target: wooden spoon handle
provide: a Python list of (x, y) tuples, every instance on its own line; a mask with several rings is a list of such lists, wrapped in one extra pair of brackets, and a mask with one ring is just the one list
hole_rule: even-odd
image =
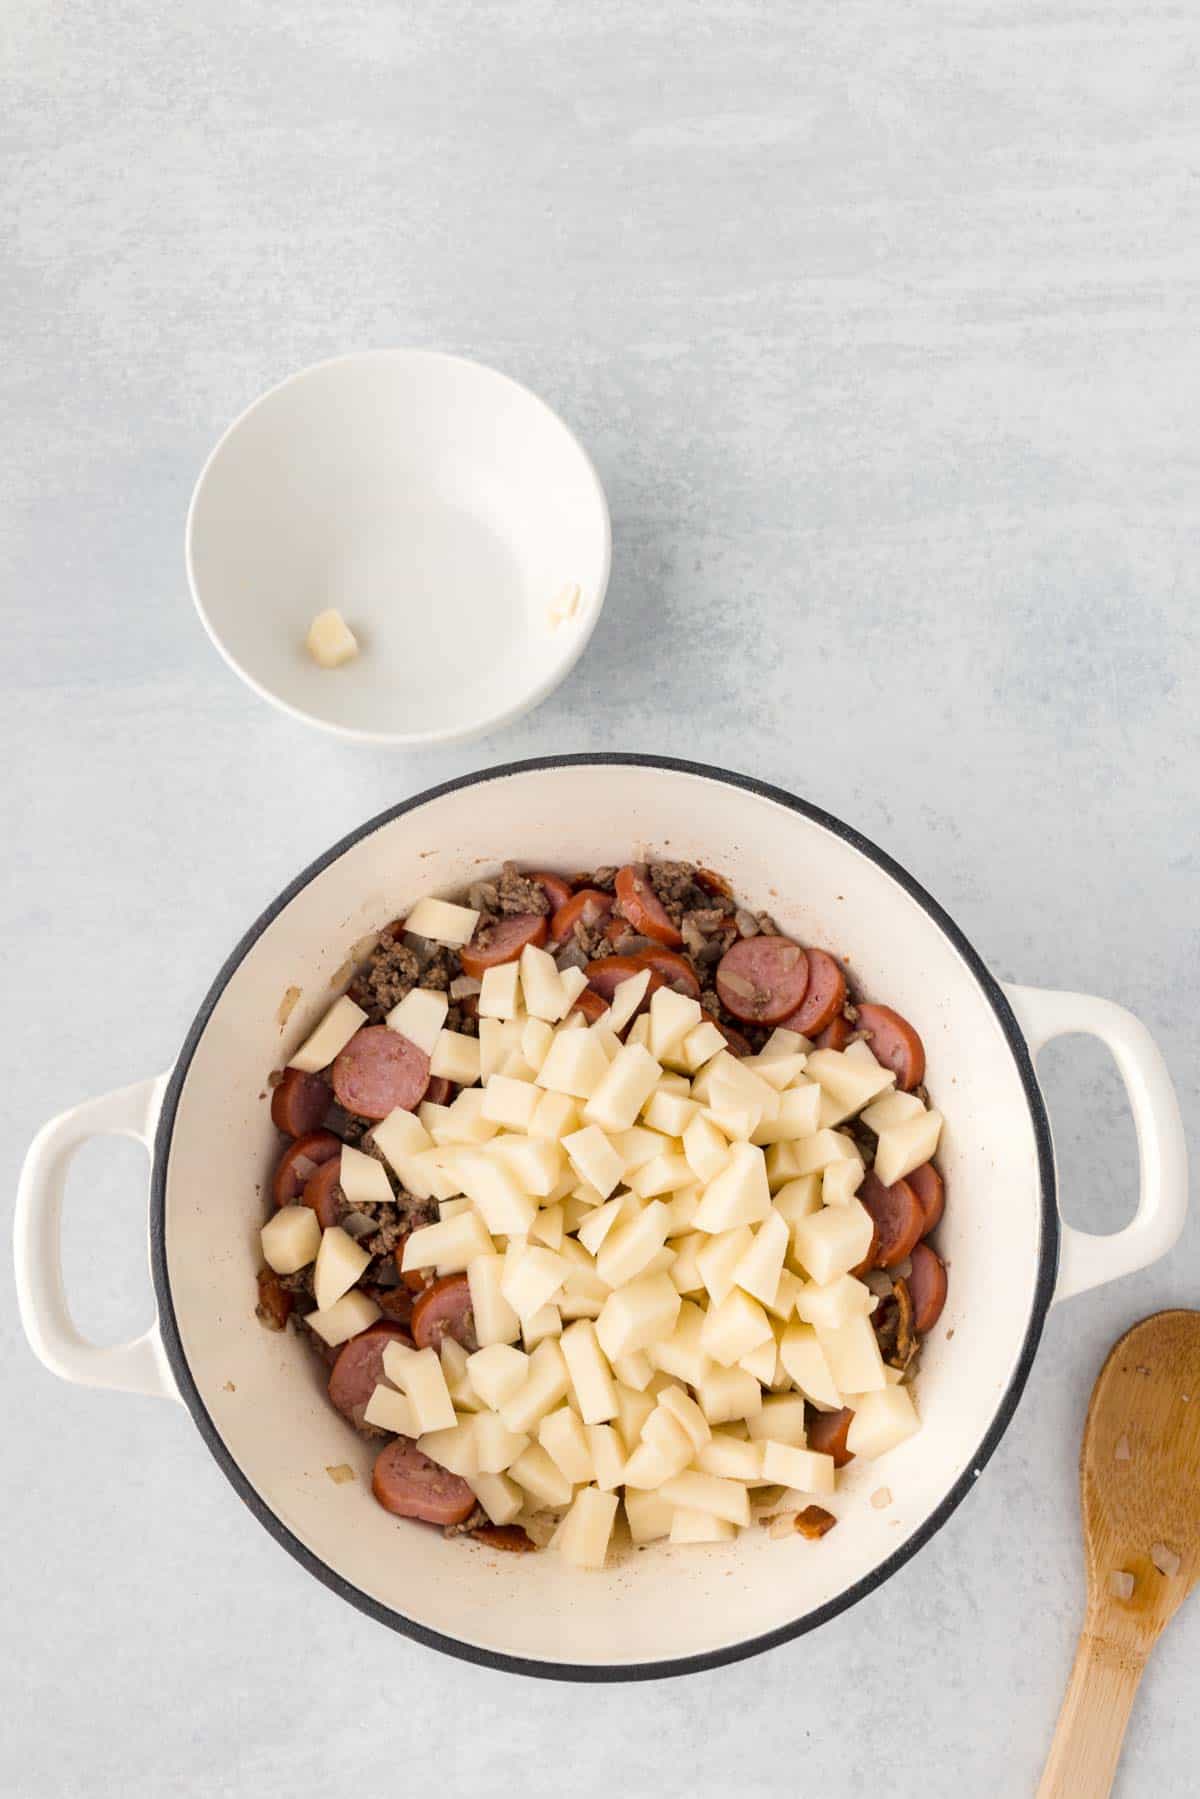
[(1145, 1656), (1095, 1631), (1090, 1619), (1082, 1631), (1070, 1680), (1046, 1766), (1037, 1793), (1037, 1799), (1104, 1799), (1111, 1789), (1132, 1704), (1145, 1664)]

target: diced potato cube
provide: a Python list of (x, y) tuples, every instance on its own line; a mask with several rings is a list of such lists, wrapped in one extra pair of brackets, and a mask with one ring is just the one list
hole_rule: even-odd
[(865, 1172), (862, 1164), (849, 1158), (828, 1165), (822, 1172), (821, 1179), (822, 1200), (825, 1206), (846, 1206), (855, 1195), (864, 1178)]
[(403, 1356), (396, 1353), (405, 1346), (389, 1343), (384, 1356), (385, 1373), (408, 1397), (420, 1434), (452, 1429), (457, 1421), (439, 1357), (431, 1347), (411, 1352)]
[(464, 1477), (481, 1472), (500, 1472), (495, 1468), (482, 1470), (477, 1451), (476, 1428), (479, 1420), (471, 1417), (451, 1427), (421, 1434), (418, 1438), (418, 1449), (454, 1474)]
[(383, 1120), (374, 1126), (371, 1133), (372, 1140), (402, 1180), (401, 1165), (431, 1148), (433, 1140), (414, 1114), (402, 1108), (396, 1108)]
[(493, 1249), (492, 1240), (478, 1214), (469, 1207), (433, 1225), (413, 1231), (404, 1246), (403, 1272), (436, 1266), (439, 1275), (463, 1272), (475, 1258), (489, 1256)]
[(533, 1509), (564, 1506), (571, 1502), (574, 1487), (539, 1443), (531, 1443), (514, 1462), (509, 1469), (509, 1474), (525, 1491), (533, 1502)]
[(467, 1351), (452, 1337), (448, 1335), (442, 1340), (439, 1350), (445, 1380), (457, 1413), (481, 1411), (484, 1403), (471, 1383), (467, 1364), (468, 1360)]
[(708, 1377), (713, 1367), (712, 1359), (703, 1347), (702, 1338), (705, 1316), (698, 1306), (690, 1301), (682, 1301), (675, 1322), (669, 1333), (664, 1333), (647, 1347), (648, 1360), (663, 1374), (696, 1386)]
[(515, 1019), (503, 1021), (481, 1015), (479, 1022), (479, 1037), (481, 1068), (481, 1080), (487, 1083), (493, 1075), (501, 1070), (509, 1055), (520, 1048), (521, 1024)]
[(760, 1056), (742, 1058), (742, 1065), (756, 1074), (779, 1092), (795, 1084), (802, 1084), (800, 1078), (804, 1070), (806, 1058), (804, 1054), (777, 1054), (769, 1057), (765, 1050)]
[(469, 1087), (480, 1079), (480, 1052), (477, 1038), (453, 1031), (443, 1029), (439, 1035), (430, 1058), (430, 1071), (432, 1076), (446, 1079), (460, 1086)]
[(580, 969), (569, 967), (560, 972), (561, 988), (564, 996), (565, 1012), (564, 1016), (575, 1020), (580, 1023), (584, 1022), (581, 1016), (575, 1009), (577, 1000), (589, 984), (587, 975)]
[(690, 1121), (682, 1134), (684, 1153), (698, 1180), (708, 1182), (715, 1178), (724, 1168), (730, 1157), (730, 1147), (724, 1136), (710, 1120), (699, 1114)]
[(696, 1260), (705, 1289), (713, 1302), (719, 1304), (736, 1285), (735, 1270), (753, 1245), (754, 1235), (749, 1225), (744, 1224), (710, 1237), (697, 1253)]
[(651, 1201), (640, 1213), (620, 1221), (606, 1237), (597, 1253), (596, 1266), (599, 1276), (611, 1289), (621, 1287), (646, 1271), (648, 1265), (665, 1244), (669, 1215), (667, 1208), (659, 1201)]
[[(478, 1256), (466, 1268), (477, 1340), (482, 1347), (514, 1344), (520, 1333), (520, 1320), (503, 1294), (502, 1283), (505, 1265), (504, 1258), (495, 1254)], [(472, 1378), (479, 1390), (478, 1380), (473, 1373)]]
[(826, 1208), (796, 1222), (792, 1235), (796, 1258), (811, 1278), (822, 1286), (860, 1265), (868, 1255), (874, 1236), (874, 1225), (871, 1216), (857, 1199), (851, 1197), (843, 1204)]
[(681, 1093), (664, 1090), (660, 1084), (643, 1109), (643, 1117), (647, 1126), (657, 1130), (670, 1137), (682, 1138), (689, 1123), (699, 1115), (699, 1106), (695, 1101)]
[(818, 1083), (834, 1103), (837, 1115), (835, 1122), (855, 1114), (888, 1088), (894, 1086), (895, 1078), (894, 1072), (881, 1066), (873, 1057), (866, 1061), (832, 1049), (815, 1050), (809, 1057), (806, 1068), (808, 1078)]
[(615, 1144), (598, 1126), (592, 1124), (563, 1138), (563, 1147), (581, 1179), (589, 1183), (605, 1198), (611, 1194), (625, 1173), (625, 1162)]
[(484, 1117), (499, 1125), (514, 1131), (529, 1131), (540, 1100), (551, 1096), (542, 1094), (536, 1086), (499, 1073), (491, 1075), (484, 1090), (483, 1109)]
[(791, 1159), (795, 1176), (820, 1172), (833, 1161), (849, 1158), (862, 1161), (853, 1139), (844, 1133), (830, 1129), (822, 1129), (793, 1143)]
[(774, 1297), (765, 1303), (767, 1309), (773, 1316), (786, 1323), (794, 1313), (798, 1296), (803, 1284), (802, 1280), (789, 1269), (785, 1267), (781, 1272)]
[(313, 1261), (321, 1247), (322, 1233), (313, 1208), (303, 1205), (287, 1205), (277, 1211), (262, 1229), (260, 1235), (263, 1257), (268, 1266), (281, 1276), (293, 1274)]
[[(539, 1087), (586, 1100), (608, 1080), (616, 1063), (610, 1065), (602, 1048), (589, 1031), (566, 1028), (558, 1030), (536, 1077)], [(585, 1109), (585, 1117), (593, 1118), (590, 1106)], [(605, 1125), (605, 1119), (596, 1116), (593, 1121)]]
[(650, 969), (646, 968), (616, 985), (606, 1018), (607, 1025), (615, 1033), (619, 1032), (634, 1017), (646, 994), (650, 980)]
[(697, 1397), (705, 1417), (711, 1425), (751, 1418), (760, 1411), (763, 1401), (760, 1383), (753, 1375), (738, 1367), (722, 1368), (714, 1367), (696, 1386)]
[[(451, 1470), (468, 1478), (474, 1473), (497, 1474), (504, 1472), (529, 1446), (530, 1438), (526, 1433), (513, 1433), (495, 1412), (486, 1411), (475, 1415), (472, 1448), (476, 1465), (474, 1469), (455, 1468)], [(443, 1460), (432, 1450), (428, 1450), (435, 1460)]]
[(682, 1301), (668, 1275), (660, 1273), (634, 1279), (606, 1299), (597, 1322), (598, 1340), (610, 1363), (616, 1358), (659, 1342), (673, 1331)]
[(393, 1387), (382, 1382), (376, 1385), (363, 1413), (363, 1422), (376, 1428), (415, 1438), (418, 1434), (418, 1427), (411, 1403), (406, 1396)]
[(908, 1388), (889, 1384), (881, 1390), (865, 1392), (857, 1396), (855, 1414), (847, 1434), (847, 1449), (854, 1455), (874, 1459), (886, 1453), (917, 1431), (919, 1423)]
[[(515, 1021), (520, 1014), (519, 965), (515, 961), (486, 968), (481, 978), (481, 988), (478, 1000), (478, 1015), (480, 1019)], [(514, 1046), (509, 1038), (506, 1048)]]
[(527, 1063), (535, 1072), (541, 1067), (553, 1039), (553, 1027), (541, 1018), (527, 1018), (522, 1024), (521, 1053)]
[(765, 1482), (781, 1484), (805, 1494), (826, 1495), (835, 1491), (835, 1468), (833, 1456), (773, 1440), (763, 1441), (762, 1475)]
[(817, 1328), (817, 1335), (836, 1386), (843, 1393), (863, 1394), (884, 1388), (887, 1384), (883, 1364), (876, 1337), (868, 1317), (860, 1313), (850, 1317), (839, 1327), (832, 1329)]
[(576, 1412), (569, 1406), (563, 1406), (547, 1414), (538, 1427), (538, 1439), (564, 1477), (574, 1485), (590, 1482), (594, 1477), (594, 1465), (584, 1426)]
[(748, 1373), (763, 1386), (771, 1385), (775, 1375), (777, 1356), (777, 1347), (774, 1335), (769, 1339), (765, 1339), (738, 1360), (738, 1368)]
[(770, 1322), (761, 1305), (735, 1287), (720, 1303), (708, 1311), (701, 1334), (701, 1344), (706, 1353), (723, 1366), (731, 1366), (764, 1342), (773, 1338)]
[(289, 1065), (308, 1073), (317, 1073), (331, 1064), (361, 1027), (368, 1022), (366, 1013), (347, 996), (343, 996), (334, 1003), (321, 1022), (289, 1060)]
[(769, 1307), (774, 1300), (783, 1270), (784, 1259), (789, 1246), (789, 1228), (782, 1216), (774, 1209), (758, 1228), (751, 1244), (745, 1250), (732, 1271), (733, 1284)]
[(793, 1246), (795, 1242), (795, 1228), (800, 1221), (818, 1212), (821, 1208), (821, 1191), (822, 1177), (815, 1173), (788, 1181), (775, 1193), (773, 1203), (775, 1211), (783, 1217), (789, 1228)]
[(491, 1522), (498, 1525), (503, 1525), (513, 1522), (524, 1507), (524, 1495), (521, 1488), (505, 1474), (480, 1474), (468, 1477), (468, 1483)]
[(731, 1142), (748, 1142), (762, 1121), (762, 1108), (755, 1103), (744, 1100), (739, 1096), (721, 1092), (702, 1108), (701, 1115), (716, 1126)]
[(693, 1454), (691, 1439), (670, 1412), (656, 1407), (643, 1426), (641, 1439), (626, 1463), (624, 1478), (626, 1487), (653, 1488), (659, 1487), (688, 1466)]
[(943, 1115), (933, 1108), (882, 1131), (879, 1137), (876, 1150), (875, 1171), (877, 1178), (886, 1186), (892, 1185), (932, 1158), (938, 1147), (943, 1121)]
[(626, 1457), (622, 1438), (614, 1427), (606, 1423), (584, 1426), (593, 1467), (595, 1484), (603, 1490), (610, 1491), (623, 1484), (625, 1479)]
[(640, 1394), (649, 1386), (654, 1373), (654, 1368), (645, 1351), (639, 1350), (629, 1355), (620, 1357), (612, 1368), (617, 1380)]
[(521, 984), (525, 1007), (531, 1016), (553, 1023), (563, 1018), (568, 1010), (568, 995), (564, 992), (559, 972), (553, 958), (543, 949), (528, 943), (521, 952), (520, 961)]
[(449, 1005), (446, 992), (432, 989), (414, 988), (386, 1015), (385, 1022), (390, 1029), (405, 1037), (423, 1051), (427, 1056), (431, 1055), (443, 1028)]
[[(619, 1379), (617, 1385), (618, 1416), (617, 1421), (623, 1443), (631, 1448), (636, 1446), (647, 1418), (655, 1408), (655, 1395), (625, 1383), (624, 1379)], [(646, 1383), (647, 1387), (653, 1371), (648, 1369)], [(630, 1358), (622, 1358), (622, 1366), (626, 1364)]]
[(758, 1441), (770, 1440), (803, 1448), (806, 1443), (805, 1418), (805, 1401), (802, 1395), (767, 1395), (759, 1412), (749, 1419), (749, 1432), (751, 1440)]
[(820, 1329), (837, 1329), (850, 1318), (855, 1316), (868, 1317), (875, 1307), (875, 1297), (864, 1283), (846, 1273), (824, 1286), (806, 1282), (797, 1298), (796, 1311), (801, 1320)]
[(606, 1423), (618, 1415), (616, 1388), (608, 1363), (598, 1342), (595, 1325), (590, 1320), (579, 1320), (564, 1330), (561, 1346), (571, 1380), (572, 1390), (583, 1421), (588, 1424)]
[(530, 1228), (530, 1239), (556, 1252), (560, 1250), (565, 1232), (564, 1208), (562, 1202), (541, 1208)]
[(584, 1108), (584, 1118), (610, 1133), (627, 1131), (632, 1127), (642, 1107), (651, 1096), (662, 1072), (661, 1066), (648, 1050), (628, 1041), (611, 1064), (605, 1061), (603, 1072)]
[(676, 1507), (673, 1512), (669, 1540), (674, 1544), (704, 1544), (735, 1539), (738, 1533), (736, 1527), (726, 1520), (692, 1509)]
[(555, 1298), (564, 1284), (569, 1267), (558, 1254), (542, 1247), (527, 1247), (517, 1251), (511, 1243), (505, 1258), (505, 1267), (501, 1285), (503, 1295), (523, 1323)]
[(812, 1048), (811, 1041), (801, 1034), (783, 1027), (776, 1027), (761, 1053), (761, 1060), (792, 1057), (797, 1054), (806, 1054)]
[(484, 1091), (477, 1088), (469, 1088), (460, 1092), (446, 1112), (446, 1118), (433, 1125), (431, 1131), (435, 1144), (461, 1144), (480, 1145), (495, 1137), (498, 1126), (484, 1115)]
[(596, 1041), (601, 1045), (610, 1064), (617, 1058), (623, 1046), (621, 1040), (609, 1026), (606, 1014), (588, 1027)]
[(815, 1330), (809, 1325), (796, 1320), (787, 1325), (780, 1343), (779, 1353), (785, 1369), (801, 1393), (819, 1404), (841, 1409), (842, 1396), (834, 1380)]
[(555, 1537), (555, 1546), (566, 1562), (581, 1568), (603, 1568), (618, 1503), (616, 1496), (593, 1487), (584, 1487), (578, 1494)]
[(527, 1127), (530, 1136), (561, 1141), (580, 1127), (580, 1115), (578, 1102), (569, 1095), (534, 1089), (537, 1099), (534, 1111)]
[(493, 1235), (523, 1235), (527, 1233), (537, 1210), (535, 1199), (523, 1190), (508, 1168), (496, 1159), (479, 1151), (462, 1150), (456, 1158), (456, 1169), (463, 1190), (476, 1206), (489, 1230)]
[(878, 1135), (884, 1131), (922, 1114), (925, 1110), (923, 1102), (914, 1094), (906, 1092), (888, 1092), (874, 1102), (861, 1113), (862, 1122)]
[(720, 1478), (749, 1483), (760, 1480), (762, 1471), (762, 1449), (760, 1443), (736, 1437), (722, 1431), (714, 1431), (708, 1443), (697, 1452), (695, 1464), (697, 1470)]
[(562, 1316), (557, 1304), (548, 1303), (521, 1320), (522, 1342), (526, 1350), (530, 1352), (546, 1339), (561, 1337), (563, 1326)]
[(698, 1071), (726, 1048), (725, 1038), (718, 1027), (709, 1020), (704, 1020), (693, 1028), (684, 1038), (678, 1058), (681, 1065), (689, 1073)]
[(593, 1257), (597, 1255), (608, 1234), (615, 1227), (625, 1208), (627, 1195), (620, 1195), (594, 1208), (588, 1209), (578, 1226), (578, 1239)]
[(668, 1239), (693, 1232), (702, 1194), (700, 1183), (694, 1182), (688, 1186), (674, 1190), (666, 1202), (669, 1212)]
[(566, 1398), (569, 1390), (569, 1374), (558, 1340), (549, 1339), (539, 1344), (529, 1358), (530, 1364), (525, 1382), (500, 1410), (508, 1429), (519, 1432), (533, 1431), (543, 1417)]
[(331, 1347), (337, 1347), (376, 1321), (382, 1315), (379, 1306), (359, 1289), (352, 1289), (324, 1312), (314, 1311), (307, 1314), (304, 1321)]
[(714, 1241), (701, 1232), (694, 1232), (675, 1240), (674, 1246), (678, 1253), (670, 1271), (671, 1278), (677, 1290), (684, 1295), (704, 1290), (704, 1282), (698, 1259), (700, 1251), (708, 1244)]
[(457, 947), (470, 943), (480, 916), (476, 910), (427, 896), (417, 901), (407, 915), (406, 930), (412, 934)]
[(682, 1042), (687, 1034), (703, 1022), (703, 1014), (698, 1001), (664, 986), (655, 991), (650, 1004), (650, 1052), (660, 1062)]
[(822, 1089), (818, 1085), (803, 1081), (780, 1094), (778, 1110), (773, 1118), (763, 1120), (752, 1134), (753, 1141), (760, 1146), (764, 1146), (808, 1137), (818, 1130)]
[(509, 1171), (524, 1192), (551, 1203), (556, 1190), (563, 1190), (565, 1163), (561, 1147), (548, 1139), (526, 1138), (518, 1136), (500, 1136), (490, 1145), (489, 1154)]
[(696, 1227), (711, 1233), (723, 1232), (743, 1224), (758, 1224), (770, 1214), (771, 1202), (762, 1150), (746, 1143), (738, 1143), (732, 1147), (727, 1164), (707, 1186), (696, 1217)]
[(639, 1168), (626, 1174), (627, 1185), (642, 1198), (676, 1192), (694, 1184), (694, 1174), (683, 1154), (667, 1154), (656, 1157)]
[(318, 1310), (328, 1310), (358, 1281), (370, 1262), (370, 1255), (338, 1225), (324, 1230), (316, 1258), (313, 1285), (313, 1292)]
[(341, 1150), (338, 1182), (342, 1189), (349, 1208), (365, 1204), (391, 1203), (393, 1191), (383, 1164), (378, 1159), (346, 1144)]
[(663, 1389), (658, 1396), (658, 1406), (667, 1408), (691, 1441), (694, 1452), (700, 1450), (711, 1438), (711, 1430), (702, 1410), (681, 1386), (672, 1385)]
[(749, 1499), (745, 1486), (739, 1482), (690, 1470), (673, 1477), (661, 1487), (661, 1496), (677, 1507), (708, 1513), (739, 1527), (750, 1523)]
[(612, 1141), (624, 1160), (627, 1174), (644, 1167), (657, 1158), (674, 1154), (676, 1146), (673, 1139), (642, 1125), (635, 1125), (626, 1130), (613, 1134)]
[(529, 1357), (510, 1344), (496, 1342), (473, 1353), (467, 1357), (467, 1371), (473, 1387), (485, 1404), (498, 1412), (526, 1380), (529, 1370)]
[(624, 1496), (624, 1504), (631, 1537), (636, 1546), (662, 1539), (669, 1535), (675, 1510), (658, 1492), (647, 1490), (627, 1490)]

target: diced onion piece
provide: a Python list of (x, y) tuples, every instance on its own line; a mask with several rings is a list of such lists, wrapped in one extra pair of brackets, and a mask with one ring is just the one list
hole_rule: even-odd
[(358, 641), (338, 609), (330, 608), (322, 611), (313, 618), (306, 639), (306, 647), (314, 661), (321, 667), (327, 669), (335, 668), (355, 658), (359, 652)]
[(870, 1502), (873, 1508), (879, 1510), (885, 1509), (891, 1505), (893, 1497), (891, 1491), (886, 1487), (880, 1487), (873, 1492), (870, 1497)]
[(1181, 1557), (1174, 1549), (1162, 1542), (1156, 1542), (1150, 1548), (1150, 1558), (1157, 1570), (1166, 1577), (1171, 1578), (1178, 1574), (1181, 1566)]
[(1115, 1597), (1124, 1601), (1132, 1598), (1135, 1588), (1135, 1580), (1132, 1573), (1125, 1571), (1112, 1571), (1108, 1578), (1108, 1590)]
[(873, 1459), (886, 1453), (917, 1431), (919, 1423), (908, 1389), (901, 1386), (884, 1386), (882, 1390), (858, 1393), (855, 1402), (855, 1414), (847, 1432), (846, 1446), (851, 1454)]
[(555, 1547), (566, 1561), (581, 1568), (603, 1568), (615, 1517), (618, 1501), (614, 1494), (602, 1492), (597, 1487), (584, 1487), (577, 1495), (555, 1538)]
[(405, 927), (407, 932), (455, 947), (460, 947), (470, 942), (481, 915), (473, 909), (431, 897), (419, 899), (407, 915)]
[(318, 1311), (327, 1311), (359, 1280), (371, 1260), (369, 1253), (361, 1247), (340, 1226), (331, 1226), (324, 1231), (316, 1259), (313, 1286)]
[(419, 1048), (427, 1055), (431, 1055), (447, 1016), (449, 1001), (445, 992), (431, 989), (414, 988), (386, 1014), (385, 1023), (390, 1029), (402, 1035)]
[(359, 1289), (352, 1289), (325, 1311), (314, 1311), (306, 1314), (305, 1321), (331, 1348), (338, 1346), (376, 1321), (382, 1315), (379, 1306)]
[(313, 1208), (303, 1205), (288, 1205), (276, 1211), (260, 1233), (264, 1261), (275, 1272), (282, 1275), (293, 1274), (313, 1261), (321, 1246), (321, 1230)]
[(332, 1063), (367, 1020), (366, 1012), (345, 995), (338, 999), (301, 1047), (290, 1057), (288, 1065), (308, 1073), (317, 1073)]

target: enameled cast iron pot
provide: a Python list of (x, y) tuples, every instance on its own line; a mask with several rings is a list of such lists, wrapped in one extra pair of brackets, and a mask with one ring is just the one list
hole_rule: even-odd
[[(1142, 1024), (1113, 1004), (1072, 994), (1000, 986), (946, 914), (901, 867), (847, 826), (783, 792), (723, 771), (650, 757), (596, 756), (513, 764), (443, 785), (366, 823), (304, 871), (249, 930), (218, 975), (169, 1074), (84, 1104), (48, 1123), (29, 1150), (15, 1224), (22, 1320), (37, 1356), (64, 1379), (181, 1399), (240, 1498), (302, 1566), (371, 1616), (429, 1645), (494, 1666), (562, 1679), (640, 1678), (703, 1669), (756, 1652), (813, 1628), (869, 1593), (925, 1544), (972, 1487), (1013, 1415), (1051, 1303), (1150, 1263), (1174, 1243), (1185, 1217), (1185, 1151), (1177, 1104), (1162, 1058)], [(390, 1517), (369, 1496), (372, 1450), (325, 1401), (318, 1362), (293, 1337), (266, 1332), (253, 1317), (261, 1205), (257, 1192), (280, 1148), (265, 1102), (266, 1081), (323, 1014), (361, 942), (424, 893), (451, 893), (506, 859), (570, 871), (638, 855), (695, 860), (724, 871), (753, 905), (770, 909), (786, 933), (848, 955), (862, 992), (890, 1003), (917, 1024), (927, 1048), (929, 1089), (948, 1118), (940, 1154), (950, 1197), (939, 1241), (950, 1268), (950, 1301), (924, 1352), (916, 1394), (923, 1429), (879, 1464), (850, 1466), (840, 1480), (839, 1527), (818, 1544), (751, 1531), (729, 1546), (651, 1548), (600, 1574), (574, 1571), (553, 1555), (505, 1556)], [(103, 1349), (80, 1340), (65, 1309), (58, 1231), (67, 1161), (81, 1141), (104, 1132), (139, 1137), (152, 1154), (148, 1235), (159, 1318), (136, 1342)], [(1067, 1032), (1091, 1032), (1110, 1046), (1128, 1089), (1140, 1150), (1140, 1193), (1134, 1222), (1111, 1237), (1085, 1235), (1059, 1221), (1052, 1140), (1032, 1058), (1048, 1039)], [(349, 1461), (363, 1478), (336, 1486), (323, 1471)], [(293, 985), (303, 994), (281, 1030), (280, 1003)], [(885, 1482), (894, 1503), (876, 1510), (868, 1499)]]

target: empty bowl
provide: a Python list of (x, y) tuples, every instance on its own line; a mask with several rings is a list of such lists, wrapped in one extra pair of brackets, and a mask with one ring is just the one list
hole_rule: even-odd
[[(190, 586), (202, 621), (221, 654), (252, 689), (294, 716), (349, 738), (408, 747), (460, 739), (503, 725), (541, 701), (568, 673), (588, 641), (604, 600), (611, 558), (611, 529), (604, 492), (590, 458), (562, 420), (528, 389), (486, 366), (434, 351), (394, 350), (351, 354), (302, 370), (260, 398), (224, 433), (199, 477), (189, 511), (185, 545)], [(312, 619), (330, 608), (340, 612), (357, 639), (359, 654), (336, 668), (320, 667), (305, 646)]]

